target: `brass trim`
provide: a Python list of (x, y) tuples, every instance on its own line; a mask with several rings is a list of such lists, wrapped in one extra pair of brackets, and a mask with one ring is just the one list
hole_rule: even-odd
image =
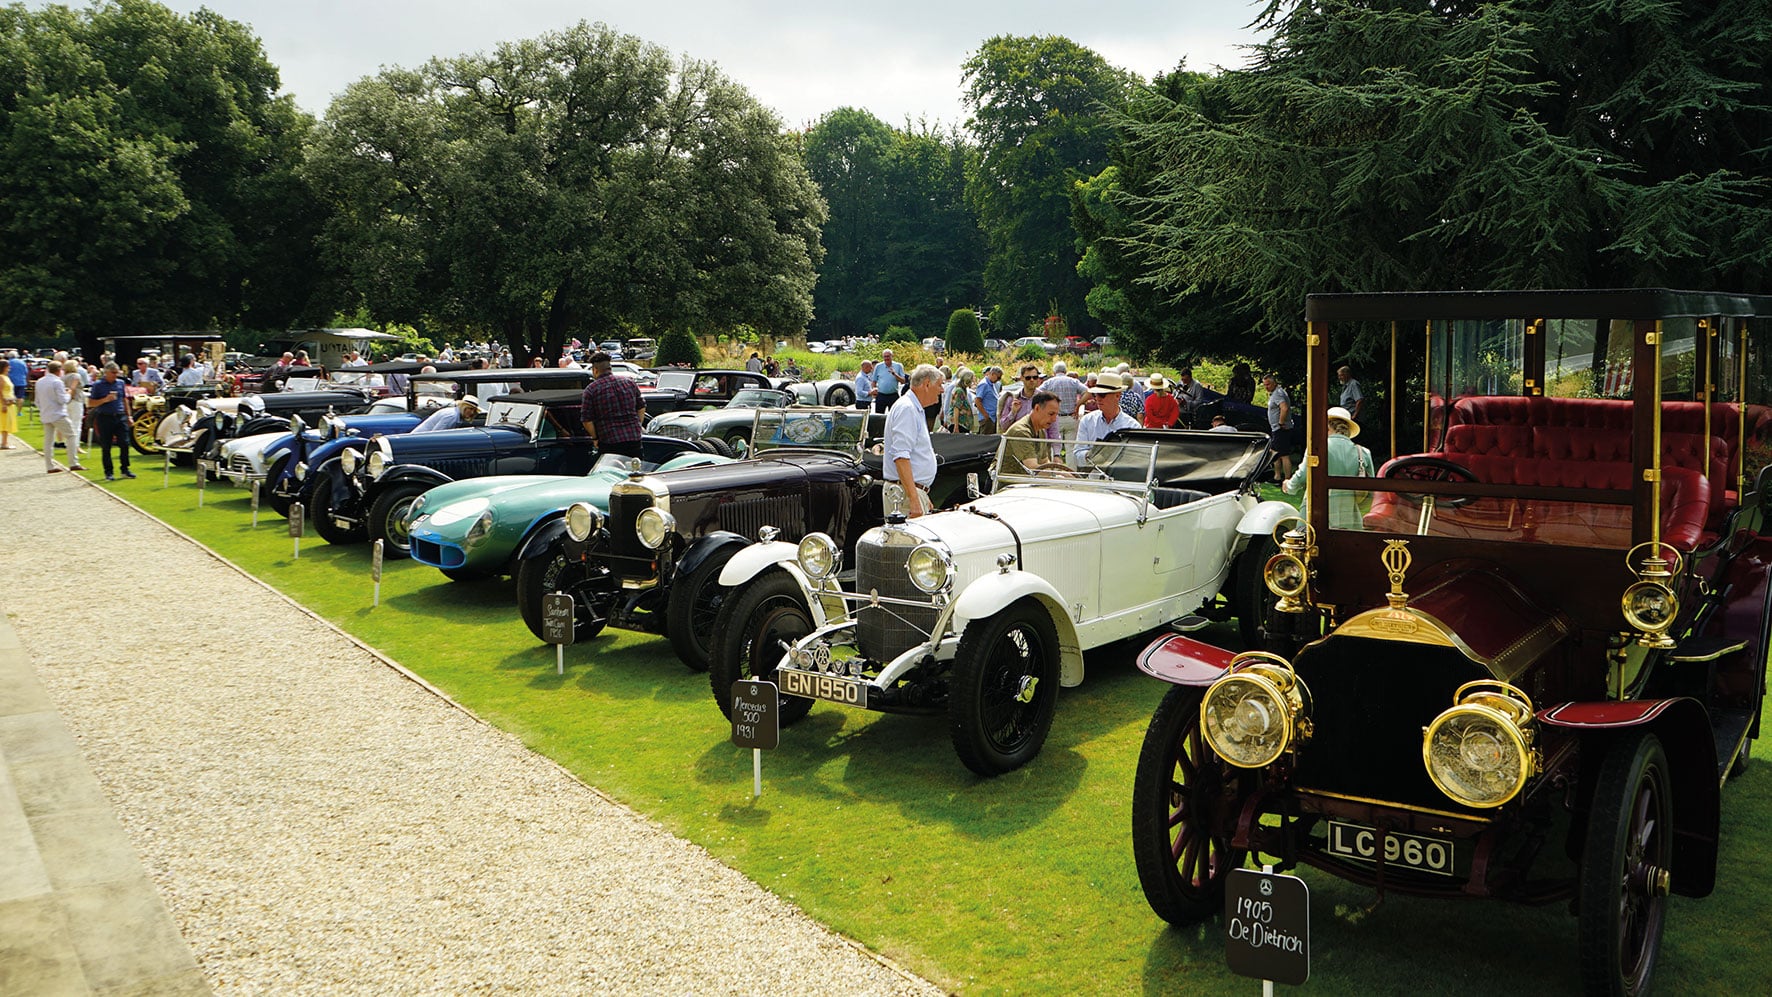
[(1494, 823), (1494, 818), (1473, 814), (1463, 814), (1391, 801), (1381, 800), (1309, 788), (1300, 786), (1296, 789), (1297, 793), (1378, 806), (1483, 825)]
[[(1524, 671), (1529, 664), (1539, 659), (1548, 648), (1564, 639), (1571, 631), (1571, 626), (1565, 617), (1559, 614), (1547, 619), (1544, 623), (1528, 632), (1497, 654), (1489, 666), (1492, 673), (1505, 680), (1510, 681)], [(1514, 664), (1515, 658), (1519, 658), (1518, 665)]]
[(1744, 639), (1738, 642), (1721, 648), (1711, 653), (1700, 656), (1683, 656), (1675, 654), (1670, 654), (1667, 660), (1672, 662), (1689, 663), (1703, 663), (1717, 660), (1723, 656), (1737, 652), (1746, 648), (1748, 644), (1748, 640)]
[[(1658, 486), (1650, 489), (1652, 502), (1651, 529), (1651, 539), (1659, 544), (1661, 536), (1662, 490), (1658, 485), (1661, 479), (1662, 415), (1662, 399), (1663, 321), (1656, 320), (1652, 341), (1655, 346), (1651, 403), (1654, 407), (1655, 415), (1652, 432), (1651, 465), (1655, 473), (1654, 481)], [(1706, 442), (1708, 460), (1708, 438)]]
[(1410, 607), (1393, 608), (1387, 607), (1367, 611), (1356, 615), (1334, 631), (1333, 636), (1363, 637), (1450, 648), (1488, 669), (1493, 676), (1509, 682), (1519, 675), (1549, 647), (1566, 637), (1569, 632), (1568, 622), (1559, 614), (1552, 616), (1491, 658), (1479, 654), (1454, 631), (1432, 615)]

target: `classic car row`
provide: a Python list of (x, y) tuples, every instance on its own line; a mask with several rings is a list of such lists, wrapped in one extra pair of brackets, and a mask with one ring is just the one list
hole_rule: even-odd
[[(956, 756), (972, 772), (995, 777), (1035, 761), (1055, 722), (1060, 690), (1083, 682), (1086, 651), (1156, 631), (1135, 667), (1170, 686), (1149, 722), (1130, 789), (1133, 860), (1148, 903), (1159, 918), (1187, 926), (1222, 911), (1227, 875), (1254, 858), (1283, 870), (1304, 864), (1386, 893), (1572, 906), (1583, 984), (1594, 993), (1642, 993), (1652, 979), (1671, 894), (1702, 898), (1717, 886), (1720, 789), (1747, 768), (1759, 727), (1772, 629), (1771, 351), (1761, 341), (1772, 298), (1650, 290), (1319, 295), (1309, 300), (1304, 509), (1259, 497), (1270, 455), (1264, 433), (1132, 429), (1095, 444), (1082, 468), (1004, 466), (999, 438), (937, 434), (936, 513), (910, 520), (885, 512), (874, 416), (801, 388), (692, 375), (684, 399), (736, 387), (735, 407), (658, 416), (643, 460), (598, 456), (579, 436), (572, 388), (495, 395), (482, 425), (417, 436), (365, 430), (338, 414), (284, 427), (311, 454), (349, 440), (320, 467), (294, 468), (323, 537), (341, 544), (373, 536), (456, 579), (513, 574), (517, 613), (539, 637), (544, 596), (569, 594), (579, 642), (612, 627), (662, 634), (685, 665), (705, 671), (719, 710), (741, 679), (774, 681), (784, 726), (818, 707), (943, 716)], [(1395, 371), (1360, 420), (1327, 421), (1334, 342), (1390, 324)], [(1337, 462), (1360, 433), (1393, 456), (1370, 478)], [(1244, 650), (1219, 649), (1188, 634), (1234, 615)], [(1351, 500), (1358, 514), (1331, 519), (1332, 496)]]

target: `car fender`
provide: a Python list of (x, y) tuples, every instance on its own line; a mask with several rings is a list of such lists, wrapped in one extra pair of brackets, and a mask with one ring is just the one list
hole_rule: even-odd
[(420, 465), (397, 465), (386, 470), (384, 474), (373, 482), (371, 488), (379, 492), (395, 485), (413, 482), (421, 483), (426, 489), (455, 480), (431, 467)]
[(680, 577), (687, 577), (720, 551), (733, 548), (749, 547), (751, 542), (741, 535), (730, 531), (716, 531), (694, 539), (677, 562), (674, 574)]
[(528, 533), (517, 546), (511, 560), (513, 565), (522, 561), (545, 556), (566, 534), (566, 523), (563, 511), (550, 514), (532, 527)]
[(1084, 675), (1084, 661), (1075, 625), (1065, 608), (1064, 599), (1053, 586), (1042, 577), (1026, 571), (1010, 571), (986, 575), (973, 582), (955, 601), (951, 617), (951, 628), (958, 634), (972, 621), (992, 616), (1019, 600), (1031, 598), (1043, 607), (1053, 622), (1058, 636), (1061, 661), (1060, 685), (1066, 688), (1081, 685)]
[(724, 587), (734, 587), (750, 581), (772, 567), (780, 564), (789, 568), (799, 582), (811, 601), (812, 588), (797, 563), (797, 545), (783, 541), (753, 544), (736, 554), (724, 567), (718, 581)]
[(1280, 522), (1288, 518), (1301, 516), (1300, 510), (1288, 503), (1276, 500), (1266, 500), (1259, 503), (1244, 513), (1236, 528), (1238, 534), (1246, 536), (1269, 536)]
[(1541, 711), (1537, 718), (1546, 725), (1571, 731), (1580, 738), (1583, 757), (1598, 759), (1621, 732), (1646, 728), (1657, 735), (1668, 758), (1670, 783), (1675, 794), (1672, 892), (1685, 896), (1702, 897), (1711, 894), (1715, 884), (1720, 816), (1720, 796), (1715, 743), (1707, 711), (1697, 700), (1683, 697), (1675, 699), (1562, 703)]

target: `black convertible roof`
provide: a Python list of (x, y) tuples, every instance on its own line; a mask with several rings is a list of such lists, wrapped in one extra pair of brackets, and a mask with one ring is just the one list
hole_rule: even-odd
[(550, 407), (579, 406), (583, 393), (577, 389), (549, 389), (497, 395), (485, 400), (488, 404), (499, 401), (516, 403), (541, 405)]
[(556, 387), (572, 384), (582, 386), (592, 380), (590, 370), (559, 368), (498, 368), (481, 370), (469, 370), (453, 373), (419, 374), (412, 377), (413, 382), (442, 382), (462, 384), (476, 384), (492, 382), (505, 382), (523, 385), (526, 391), (534, 387), (551, 386)]
[(1772, 316), (1772, 296), (1708, 291), (1688, 291), (1659, 288), (1589, 289), (1403, 292), (1347, 294), (1311, 294), (1306, 299), (1306, 318), (1310, 321), (1411, 320), (1535, 318), (1558, 319), (1645, 319), (1716, 316), (1751, 317)]

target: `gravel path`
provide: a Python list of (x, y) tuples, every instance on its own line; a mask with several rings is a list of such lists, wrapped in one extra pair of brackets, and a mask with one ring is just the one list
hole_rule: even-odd
[[(192, 543), (70, 474), (45, 475), (39, 453), (0, 451), (0, 538), (10, 579), (0, 602), (216, 991), (346, 993), (940, 993), (936, 988), (879, 961), (686, 842), (596, 793), (509, 736), (476, 721)], [(99, 537), (116, 555), (95, 557)]]

